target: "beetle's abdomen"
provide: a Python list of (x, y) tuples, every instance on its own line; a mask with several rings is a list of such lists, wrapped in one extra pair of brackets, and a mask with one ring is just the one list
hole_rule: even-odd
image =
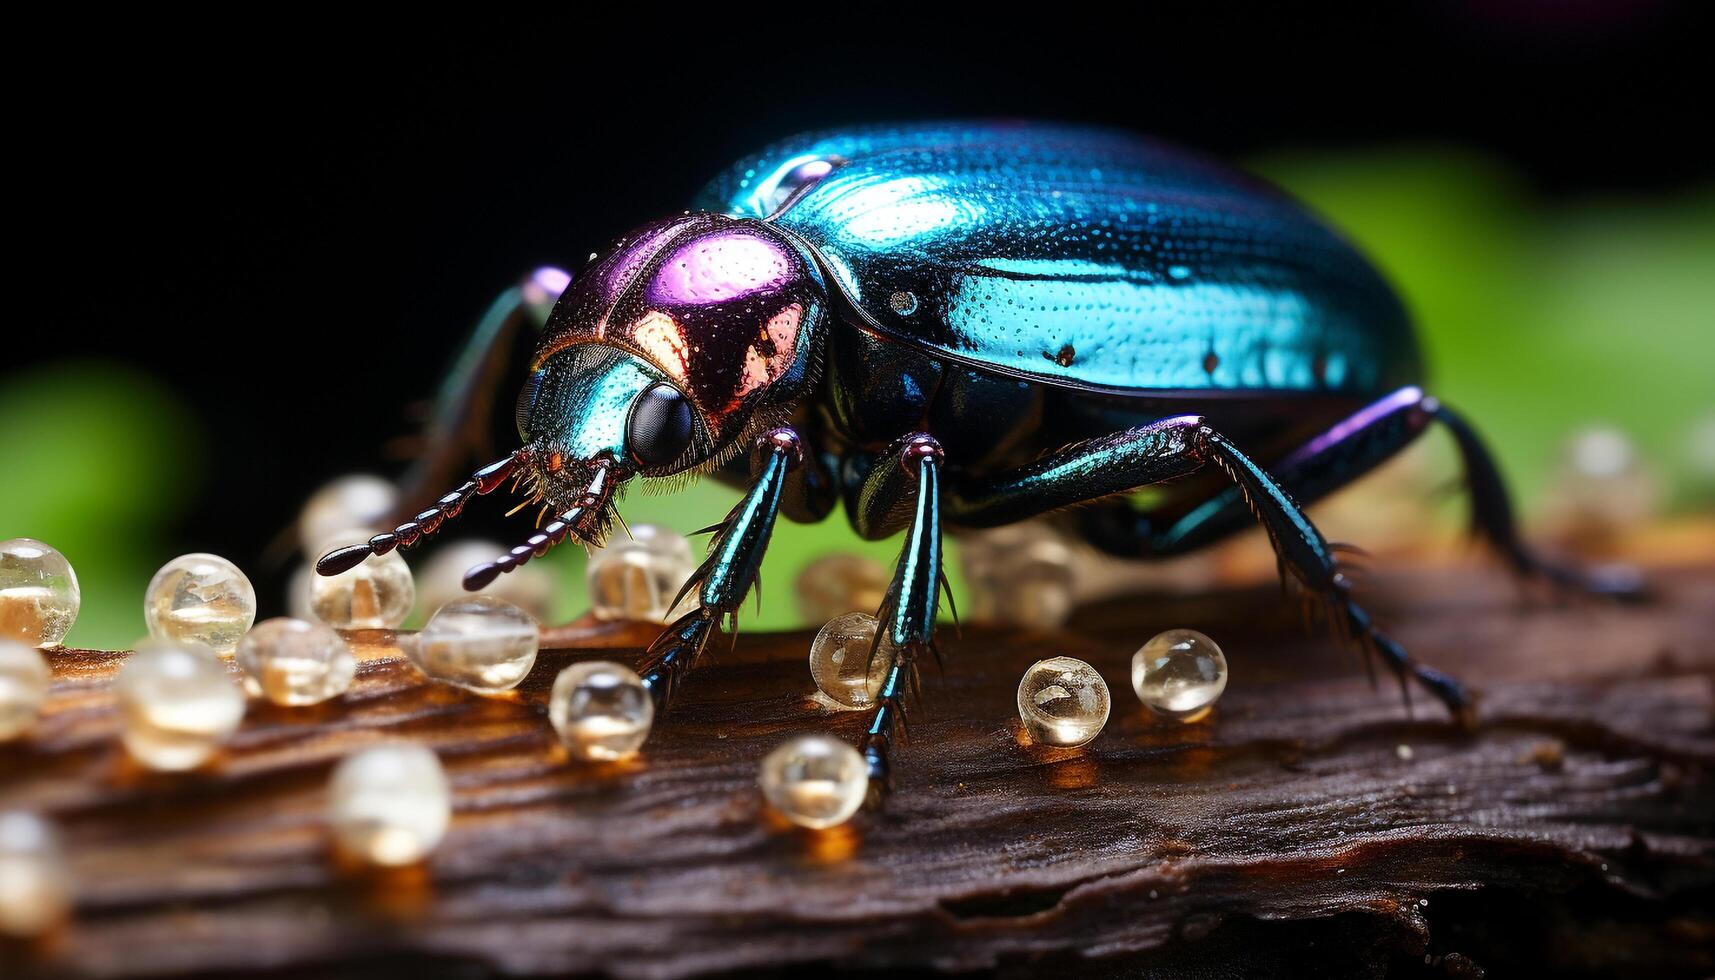
[[(1196, 157), (1125, 134), (1065, 127), (986, 123), (894, 127), (801, 137), (742, 162), (706, 192), (702, 205), (742, 214), (775, 210), (773, 221), (810, 245), (861, 317), (884, 334), (989, 369), (1071, 387), (1117, 391), (1304, 392), (1366, 393), (1420, 380), (1418, 352), (1406, 315), (1392, 291), (1363, 257), (1304, 209), (1264, 184)], [(833, 161), (832, 168), (805, 167), (812, 158)], [(811, 185), (788, 194), (806, 173)]]

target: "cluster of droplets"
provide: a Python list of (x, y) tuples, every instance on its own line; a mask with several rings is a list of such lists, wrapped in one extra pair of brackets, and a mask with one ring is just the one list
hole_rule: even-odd
[[(1133, 655), (1131, 666), (1132, 687), (1142, 706), (1163, 719), (1189, 724), (1205, 720), (1227, 684), (1227, 665), (1222, 651), (1213, 640), (1194, 630), (1176, 629), (1157, 634)], [(1084, 661), (1062, 656), (1038, 661), (1025, 672), (1017, 691), (1017, 708), (1023, 733), (1034, 743), (1065, 748), (1084, 746), (1098, 735), (1107, 722), (1112, 707), (1108, 687), (1096, 669)]]
[[(354, 682), (358, 665), (345, 632), (399, 627), (413, 606), (417, 584), (397, 552), (371, 557), (345, 573), (313, 577), (302, 595), (309, 616), (273, 618), (255, 625), (256, 595), (245, 573), (220, 556), (199, 553), (178, 557), (157, 571), (145, 595), (145, 620), (150, 635), (115, 675), (123, 743), (138, 764), (165, 772), (197, 768), (218, 755), (245, 717), (245, 694), (284, 706), (308, 706), (343, 696)], [(534, 666), (551, 591), (523, 573), (479, 596), (449, 589), (462, 567), (492, 552), (487, 544), (445, 548), (433, 577), (432, 614), (416, 635), (400, 637), (408, 658), (428, 678), (487, 696), (515, 689)], [(451, 787), (435, 753), (416, 745), (380, 745), (349, 756), (335, 769), (329, 782), (328, 826), (341, 853), (367, 864), (392, 866), (422, 861), (446, 833), (451, 815)], [(77, 577), (61, 554), (38, 542), (17, 538), (0, 547), (0, 741), (29, 731), (45, 699), (52, 674), (38, 647), (59, 644), (77, 614)], [(831, 707), (872, 708), (893, 661), (872, 614), (886, 593), (886, 569), (868, 559), (836, 554), (812, 564), (797, 581), (801, 608), (827, 618), (809, 650), (812, 678)], [(612, 763), (634, 757), (650, 733), (656, 706), (650, 690), (629, 666), (589, 660), (561, 670), (547, 699), (550, 723), (571, 758)], [(762, 760), (758, 786), (781, 817), (805, 828), (826, 829), (851, 819), (868, 793), (868, 766), (852, 746), (824, 734), (791, 739)], [(597, 618), (670, 621), (674, 599), (697, 569), (687, 540), (661, 528), (641, 524), (628, 538), (595, 552), (589, 565), (590, 594)], [(1018, 685), (1018, 712), (1029, 741), (1067, 749), (1087, 744), (1101, 732), (1111, 710), (1107, 686), (1093, 666), (1064, 656), (1034, 663)], [(1132, 684), (1142, 704), (1163, 717), (1190, 723), (1206, 716), (1227, 680), (1224, 658), (1215, 643), (1193, 631), (1169, 631), (1154, 638), (1133, 657)], [(975, 563), (976, 578), (1002, 597), (1000, 619), (1044, 626), (1062, 621), (1070, 600), (1067, 556), (1049, 539), (1030, 539), (1011, 563), (991, 555)], [(369, 538), (371, 531), (337, 529), (374, 522), (394, 503), (389, 488), (358, 479), (336, 483), (311, 500), (300, 526), (319, 551)], [(35, 862), (31, 887), (47, 919), (68, 890), (50, 825), (0, 815), (0, 862)], [(5, 900), (0, 895), (0, 928), (10, 928)]]

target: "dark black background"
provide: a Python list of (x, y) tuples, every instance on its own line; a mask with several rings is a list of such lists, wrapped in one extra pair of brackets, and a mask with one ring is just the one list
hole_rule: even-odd
[(627, 24), (591, 12), (476, 27), (431, 19), (364, 24), (294, 12), (295, 20), (121, 25), (96, 21), (13, 38), (16, 56), (40, 60), (12, 92), (16, 298), (4, 356), (11, 363), (103, 354), (165, 378), (204, 420), (209, 456), (180, 544), (254, 556), (313, 487), (339, 472), (378, 468), (382, 443), (409, 430), (403, 406), (429, 393), (461, 332), (494, 293), (539, 262), (570, 263), (624, 228), (682, 207), (696, 187), (733, 156), (794, 130), (893, 117), (1013, 114), (1126, 125), (1231, 157), (1273, 147), (1452, 141), (1498, 155), (1545, 197), (1666, 192), (1708, 179), (1709, 32), (1691, 4), (1628, 2), (1373, 4), (1379, 10), (1213, 5), (1104, 11), (1025, 1), (975, 6), (967, 17), (915, 8), (744, 6), (691, 23), (664, 5)]

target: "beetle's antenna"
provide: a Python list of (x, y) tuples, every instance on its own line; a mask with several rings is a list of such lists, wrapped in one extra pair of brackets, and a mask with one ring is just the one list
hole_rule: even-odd
[(485, 587), (501, 574), (510, 572), (526, 563), (532, 558), (541, 556), (568, 536), (585, 513), (585, 508), (576, 506), (557, 516), (539, 531), (527, 538), (525, 542), (493, 561), (476, 565), (468, 570), (463, 579), (463, 588), (468, 591), (477, 591)]
[(410, 548), (422, 539), (435, 533), (446, 520), (457, 516), (472, 495), (485, 495), (500, 487), (528, 457), (528, 450), (521, 448), (510, 456), (480, 468), (462, 485), (438, 499), (432, 506), (389, 531), (375, 535), (366, 542), (336, 549), (322, 556), (316, 563), (316, 573), (325, 576), (335, 575), (353, 568), (372, 555), (383, 555), (397, 548)]
[(492, 561), (474, 566), (467, 571), (462, 582), (465, 591), (480, 591), (500, 575), (520, 567), (535, 557), (540, 557), (575, 531), (581, 539), (591, 532), (585, 527), (599, 522), (607, 504), (611, 488), (610, 463), (598, 459), (595, 472), (586, 490), (572, 506), (506, 554)]

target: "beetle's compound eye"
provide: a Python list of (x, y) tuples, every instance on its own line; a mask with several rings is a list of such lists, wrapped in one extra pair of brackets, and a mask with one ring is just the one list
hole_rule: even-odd
[(694, 426), (691, 406), (682, 393), (668, 383), (657, 383), (640, 393), (633, 403), (627, 424), (626, 444), (633, 461), (644, 470), (668, 465), (678, 459), (691, 444)]
[(520, 437), (527, 441), (530, 437), (528, 429), (529, 420), (533, 410), (536, 397), (541, 388), (545, 372), (544, 370), (537, 370), (532, 372), (526, 380), (519, 394), (515, 409), (515, 420)]

